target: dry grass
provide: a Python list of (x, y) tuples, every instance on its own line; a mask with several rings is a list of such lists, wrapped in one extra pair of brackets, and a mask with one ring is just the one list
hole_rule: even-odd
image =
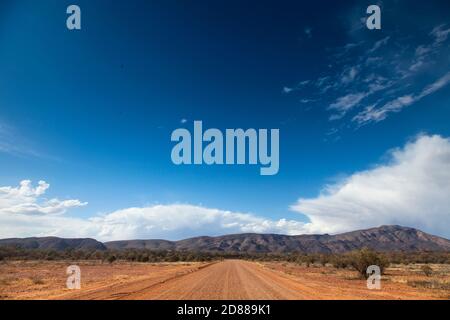
[[(450, 264), (431, 264), (427, 265), (432, 269), (431, 275), (427, 276), (423, 270), (424, 264), (399, 265), (393, 265), (386, 269), (385, 273), (382, 277), (382, 291), (386, 292), (395, 296), (408, 299), (416, 296), (425, 299), (450, 299)], [(365, 280), (362, 280), (360, 274), (350, 268), (346, 269), (337, 269), (329, 266), (323, 267), (317, 266), (308, 268), (303, 265), (292, 263), (287, 264), (275, 263), (265, 263), (266, 267), (283, 272), (287, 274), (304, 278), (313, 281), (320, 280), (326, 282), (333, 282), (343, 290), (354, 288), (358, 291), (365, 284)]]
[[(72, 293), (66, 287), (66, 268), (74, 262), (56, 261), (28, 261), (24, 262), (0, 262), (0, 299), (46, 299)], [(380, 296), (396, 299), (450, 299), (450, 264), (429, 264), (432, 271), (428, 277), (425, 273), (422, 264), (411, 264), (409, 265), (393, 265), (387, 269), (382, 278), (382, 290)], [(176, 277), (196, 269), (201, 269), (204, 263), (141, 263), (119, 262), (112, 264), (107, 263), (103, 264), (99, 261), (82, 261), (77, 263), (82, 271), (82, 289), (88, 291), (92, 289), (107, 288), (112, 284), (119, 285), (143, 280)], [(323, 266), (315, 264), (308, 267), (293, 263), (277, 262), (258, 262), (257, 264), (296, 279), (300, 279), (300, 283), (314, 287), (325, 294), (333, 294), (335, 298), (356, 295), (364, 297), (373, 296), (373, 292), (368, 292), (365, 283), (357, 272), (350, 269), (337, 269), (330, 266)]]
[(93, 286), (106, 286), (112, 283), (121, 283), (129, 281), (138, 280), (144, 278), (150, 274), (157, 274), (171, 271), (176, 266), (183, 266), (179, 269), (187, 268), (194, 264), (184, 263), (176, 263), (170, 264), (117, 262), (113, 264), (105, 263), (98, 261), (81, 261), (76, 263), (72, 262), (58, 261), (18, 261), (16, 262), (4, 262), (0, 264), (0, 299), (47, 299), (47, 298), (70, 292), (66, 287), (66, 268), (70, 265), (76, 264), (80, 266), (82, 273), (82, 288), (89, 288)]
[[(414, 288), (431, 289), (437, 292), (441, 292), (444, 297), (447, 293), (447, 299), (450, 293), (450, 265), (446, 264), (411, 264), (407, 265), (393, 265), (389, 270), (389, 280), (393, 282), (404, 283)], [(431, 268), (431, 272), (426, 271)]]

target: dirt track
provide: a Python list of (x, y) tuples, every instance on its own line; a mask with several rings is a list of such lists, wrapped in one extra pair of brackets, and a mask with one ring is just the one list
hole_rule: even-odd
[(345, 280), (341, 283), (337, 281), (332, 281), (326, 276), (315, 278), (299, 275), (291, 275), (281, 271), (268, 268), (256, 263), (237, 260), (226, 260), (175, 274), (162, 278), (154, 278), (94, 289), (87, 292), (71, 294), (58, 298), (75, 299), (185, 299), (191, 300), (204, 299), (218, 300), (223, 299), (356, 299), (424, 299), (429, 298), (406, 286), (402, 287), (397, 285), (393, 288), (388, 287), (379, 291), (373, 291), (366, 289), (364, 281), (352, 280)]

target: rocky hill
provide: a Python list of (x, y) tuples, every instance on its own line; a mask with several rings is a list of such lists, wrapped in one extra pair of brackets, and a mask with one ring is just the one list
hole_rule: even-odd
[(382, 227), (333, 235), (304, 235), (292, 236), (272, 234), (239, 234), (214, 237), (198, 237), (177, 241), (155, 240), (138, 240), (105, 242), (106, 247), (112, 249), (134, 248), (138, 249), (202, 251), (207, 252), (230, 252), (281, 253), (293, 252), (314, 253), (340, 253), (367, 247), (380, 251), (416, 251), (420, 250), (433, 251), (450, 251), (450, 240), (428, 234), (416, 229), (398, 226), (380, 226)]
[(77, 239), (68, 239), (53, 237), (13, 239), (6, 239), (0, 240), (0, 246), (12, 246), (27, 249), (50, 249), (59, 251), (68, 249), (83, 250), (101, 250), (112, 249), (116, 250), (133, 249), (188, 251), (202, 252), (247, 253), (287, 253), (291, 252), (310, 253), (342, 253), (366, 247), (379, 251), (450, 251), (450, 240), (440, 237), (431, 235), (416, 229), (398, 226), (383, 226), (379, 227), (334, 235), (302, 235), (292, 236), (272, 234), (237, 234), (214, 237), (196, 237), (178, 241), (156, 240), (127, 240), (102, 243), (96, 240), (87, 238)]
[(0, 240), (0, 246), (8, 246), (19, 247), (25, 249), (34, 249), (51, 250), (55, 250), (60, 251), (68, 249), (83, 250), (106, 250), (106, 246), (102, 243), (96, 240), (87, 238), (75, 239), (69, 239), (53, 237), (35, 237), (31, 238), (18, 238), (4, 239)]

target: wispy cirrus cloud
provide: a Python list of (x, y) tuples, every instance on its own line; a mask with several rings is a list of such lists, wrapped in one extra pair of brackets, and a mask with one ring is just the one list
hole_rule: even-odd
[(387, 44), (390, 38), (390, 36), (388, 36), (380, 40), (376, 41), (372, 48), (368, 50), (368, 54), (372, 54), (379, 49)]
[[(286, 94), (300, 95), (300, 101), (307, 101), (323, 107), (330, 113), (329, 120), (334, 121), (345, 121), (358, 128), (367, 124), (379, 122), (388, 118), (390, 114), (399, 112), (405, 108), (419, 102), (426, 97), (442, 89), (448, 85), (450, 68), (450, 48), (448, 39), (450, 35), (450, 24), (440, 24), (436, 26), (430, 26), (428, 30), (415, 33), (407, 36), (394, 32), (375, 41), (363, 40), (356, 42), (350, 42), (342, 46), (328, 50), (331, 68), (325, 74), (321, 74), (315, 79), (300, 82), (301, 84), (285, 90)], [(424, 87), (423, 82), (429, 80), (429, 85)]]
[(450, 27), (448, 27), (444, 24), (440, 24), (442, 25), (437, 26), (432, 30), (430, 34), (435, 38), (434, 46), (435, 46), (444, 42), (445, 42), (450, 34)]
[(11, 126), (6, 124), (0, 120), (0, 152), (19, 157), (24, 157), (28, 156), (35, 157), (43, 157), (52, 158), (42, 154), (37, 151), (31, 146), (29, 142), (22, 138), (15, 128)]
[(339, 113), (335, 113), (329, 118), (332, 120), (336, 120), (341, 118), (349, 111), (354, 107), (360, 103), (367, 95), (366, 93), (361, 92), (359, 93), (351, 93), (344, 96), (339, 97), (335, 102), (330, 105), (328, 109), (331, 110), (335, 110)]
[(373, 105), (368, 107), (363, 111), (357, 114), (352, 120), (356, 122), (361, 125), (372, 122), (378, 122), (384, 120), (391, 113), (400, 112), (404, 108), (409, 106), (417, 102), (431, 94), (441, 89), (450, 83), (450, 71), (448, 73), (423, 89), (418, 95), (410, 94), (399, 97), (387, 102), (382, 106), (378, 108)]

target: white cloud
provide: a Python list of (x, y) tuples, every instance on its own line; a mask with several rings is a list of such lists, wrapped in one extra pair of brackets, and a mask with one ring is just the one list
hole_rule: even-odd
[(305, 80), (298, 83), (298, 84), (293, 87), (286, 87), (288, 86), (283, 87), (282, 92), (286, 94), (291, 93), (291, 92), (301, 90), (302, 88), (310, 83), (310, 80)]
[(355, 116), (352, 120), (362, 125), (372, 122), (378, 122), (387, 118), (388, 114), (401, 111), (402, 109), (411, 105), (419, 101), (427, 96), (432, 94), (443, 88), (450, 83), (450, 72), (449, 72), (434, 82), (423, 89), (420, 93), (416, 95), (410, 94), (398, 97), (386, 103), (381, 107), (376, 109), (374, 105), (372, 105), (366, 108)]
[(297, 234), (304, 232), (303, 222), (283, 219), (275, 220), (261, 217), (246, 213), (240, 213), (185, 204), (170, 204), (122, 209), (108, 214), (87, 219), (72, 218), (65, 216), (52, 216), (48, 215), (34, 216), (27, 216), (23, 214), (12, 214), (0, 213), (0, 238), (11, 237), (43, 236), (78, 237), (90, 237), (105, 241), (109, 240), (132, 239), (142, 238), (147, 239), (159, 238), (172, 240), (203, 235), (220, 235), (234, 233), (266, 233)]
[(311, 102), (315, 102), (318, 100), (316, 99), (300, 99), (300, 101), (299, 99), (300, 103), (304, 104), (313, 103)]
[(375, 43), (373, 47), (368, 51), (368, 53), (372, 53), (376, 51), (383, 46), (387, 44), (390, 38), (390, 36), (388, 36), (376, 42)]
[(418, 99), (420, 99), (429, 95), (441, 89), (450, 83), (450, 72), (448, 72), (448, 73), (430, 85), (426, 87), (418, 97)]
[(187, 204), (173, 204), (128, 208), (85, 219), (69, 217), (63, 214), (69, 209), (87, 204), (76, 200), (59, 201), (41, 199), (50, 186), (42, 181), (34, 188), (29, 181), (23, 181), (19, 187), (0, 187), (0, 238), (36, 236), (91, 237), (102, 241), (143, 238), (160, 238), (173, 240), (202, 235), (217, 235), (252, 232), (257, 233), (303, 234), (314, 233), (336, 233), (388, 224), (398, 224), (421, 229), (434, 234), (450, 237), (450, 139), (436, 136), (422, 135), (402, 148), (389, 152), (389, 161), (365, 171), (353, 173), (338, 183), (325, 186), (319, 196), (310, 199), (302, 198), (290, 208), (307, 216), (310, 222), (282, 219), (276, 220), (247, 213), (235, 212)]
[(87, 203), (83, 203), (78, 200), (63, 200), (63, 201), (56, 199), (45, 200), (40, 198), (46, 191), (49, 187), (49, 184), (44, 181), (39, 181), (38, 186), (34, 188), (29, 180), (20, 181), (20, 186), (16, 187), (0, 187), (0, 214), (3, 215), (7, 214), (18, 215), (55, 215), (64, 214), (68, 209), (87, 205)]
[(409, 95), (405, 95), (397, 98), (387, 103), (382, 107), (377, 109), (372, 106), (367, 107), (364, 111), (358, 114), (354, 118), (354, 120), (361, 124), (373, 121), (373, 122), (377, 122), (386, 119), (387, 115), (392, 112), (398, 112), (405, 107), (412, 104), (417, 100), (413, 96)]
[(283, 89), (283, 93), (289, 93), (293, 91), (295, 89), (288, 87), (284, 87)]
[(171, 205), (159, 205), (141, 208), (130, 208), (116, 211), (101, 217), (91, 218), (90, 222), (98, 229), (97, 233), (99, 238), (104, 239), (156, 238), (177, 239), (202, 235), (218, 235), (234, 233), (273, 233), (296, 234), (303, 232), (303, 222), (283, 220), (273, 220), (246, 213), (240, 213), (185, 204), (173, 204)]
[(361, 102), (367, 95), (366, 93), (352, 93), (338, 98), (335, 102), (330, 105), (328, 109), (331, 110), (335, 110), (339, 113), (337, 114), (332, 115), (330, 119), (335, 120), (342, 118), (346, 113)]
[[(359, 128), (369, 123), (382, 121), (388, 117), (391, 113), (398, 112), (445, 86), (449, 79), (445, 76), (427, 88), (422, 88), (422, 81), (434, 81), (428, 77), (449, 70), (448, 56), (450, 48), (446, 42), (450, 36), (450, 26), (445, 25), (429, 26), (429, 30), (423, 29), (415, 34), (406, 36), (398, 34), (394, 37), (388, 36), (374, 42), (367, 39), (357, 43), (351, 42), (336, 48), (327, 49), (329, 62), (333, 65), (325, 73), (317, 74), (316, 78), (311, 80), (312, 86), (300, 94), (303, 100), (319, 99), (330, 113), (329, 121), (344, 120), (345, 115), (352, 113), (352, 125), (346, 126), (350, 128), (354, 125)], [(366, 106), (361, 105), (363, 98)], [(360, 92), (366, 93), (364, 97)], [(424, 43), (421, 39), (427, 39)]]
[(375, 167), (369, 170), (354, 173), (339, 183), (326, 186), (318, 197), (310, 199), (301, 198), (291, 209), (307, 215), (311, 221), (303, 226), (311, 232), (324, 232), (333, 233), (387, 224), (399, 224), (418, 228), (433, 233), (449, 237), (450, 233), (450, 139), (436, 136), (420, 136), (414, 141), (407, 144), (404, 148), (391, 151), (389, 163)]
[(49, 235), (62, 234), (75, 237), (81, 228), (85, 226), (85, 222), (79, 219), (74, 219), (64, 216), (67, 210), (87, 205), (87, 203), (76, 200), (64, 200), (52, 199), (48, 200), (42, 197), (50, 186), (46, 181), (40, 181), (34, 188), (29, 180), (23, 180), (18, 187), (9, 186), (5, 187), (0, 187), (0, 237), (44, 236)]
[(416, 49), (415, 53), (416, 57), (421, 58), (429, 54), (432, 50), (433, 49), (429, 46), (423, 45), (419, 45)]
[(363, 41), (356, 43), (348, 43), (345, 45), (341, 47), (339, 47), (335, 49), (336, 53), (334, 56), (336, 58), (341, 58), (349, 53), (349, 51), (362, 45), (363, 43)]
[(128, 208), (107, 214), (86, 219), (74, 218), (63, 214), (69, 209), (79, 207), (88, 204), (77, 200), (68, 200), (62, 201), (55, 199), (48, 200), (41, 199), (50, 186), (42, 180), (34, 188), (29, 180), (25, 180), (17, 187), (0, 187), (0, 238), (38, 236), (85, 237), (91, 237), (101, 240), (111, 240), (141, 238), (153, 238), (176, 239), (201, 235), (217, 235), (242, 232), (297, 234), (302, 232), (303, 222), (282, 219), (274, 220), (246, 213), (240, 213), (185, 204), (175, 204)]
[(444, 24), (436, 27), (431, 31), (430, 35), (432, 35), (435, 39), (435, 44), (441, 44), (441, 43), (446, 41), (450, 32), (450, 28), (446, 29)]
[(344, 84), (348, 84), (355, 80), (355, 79), (359, 72), (359, 67), (357, 66), (353, 66), (351, 67), (350, 67), (345, 70), (344, 71), (341, 78), (341, 82)]

